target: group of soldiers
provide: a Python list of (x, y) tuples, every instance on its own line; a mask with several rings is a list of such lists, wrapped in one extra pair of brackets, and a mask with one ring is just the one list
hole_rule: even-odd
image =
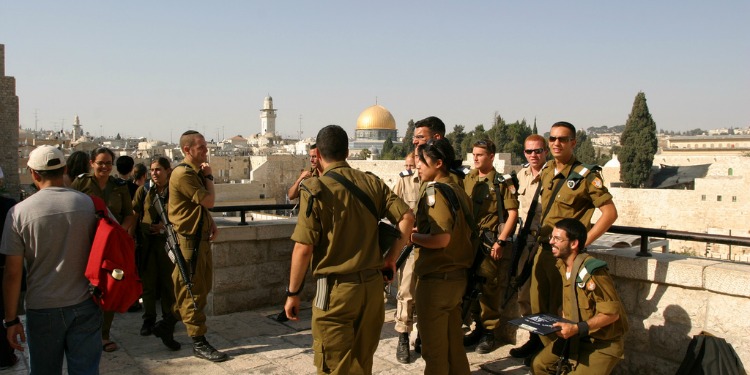
[[(473, 169), (462, 171), (456, 163), (455, 152), (445, 137), (445, 125), (438, 117), (429, 117), (415, 123), (413, 142), (416, 151), (405, 158), (405, 169), (392, 191), (378, 177), (351, 168), (345, 160), (349, 153), (347, 132), (334, 124), (321, 129), (311, 153), (311, 169), (303, 172), (289, 191), (289, 199), (300, 198), (300, 214), (292, 239), (295, 243), (285, 309), (288, 318), (297, 319), (303, 281), (309, 267), (316, 284), (312, 326), (315, 361), (319, 373), (370, 373), (383, 322), (384, 307), (382, 285), (396, 269), (396, 260), (404, 249), (414, 249), (397, 271), (398, 286), (395, 330), (399, 333), (395, 358), (401, 363), (411, 363), (410, 340), (418, 312), (419, 323), (413, 349), (426, 361), (425, 374), (470, 374), (465, 347), (475, 346), (476, 353), (489, 354), (501, 344), (497, 336), (508, 297), (516, 293), (519, 315), (547, 314), (564, 318), (555, 324), (557, 331), (546, 336), (531, 334), (529, 341), (509, 351), (513, 357), (524, 358), (533, 373), (554, 373), (560, 369), (572, 373), (609, 373), (624, 354), (623, 336), (628, 327), (625, 313), (605, 263), (588, 255), (585, 248), (607, 231), (617, 218), (617, 210), (596, 166), (583, 164), (574, 157), (576, 128), (568, 122), (553, 123), (548, 140), (534, 133), (524, 141), (524, 153), (528, 162), (517, 174), (501, 174), (493, 166), (497, 146), (488, 139), (473, 143)], [(401, 234), (384, 255), (378, 247), (378, 222), (386, 217)], [(477, 279), (475, 300), (466, 297)], [(597, 208), (601, 214), (593, 226), (590, 219)], [(522, 234), (526, 246), (513, 246)], [(333, 174), (343, 176), (350, 183), (341, 183)], [(371, 199), (369, 210), (361, 192)]]

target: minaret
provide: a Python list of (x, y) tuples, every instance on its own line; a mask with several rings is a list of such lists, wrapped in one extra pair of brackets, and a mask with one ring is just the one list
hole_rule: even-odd
[(261, 121), (261, 135), (266, 136), (273, 136), (275, 133), (275, 129), (276, 109), (273, 108), (273, 100), (270, 95), (264, 98), (264, 105), (260, 115)]
[(80, 120), (78, 115), (76, 115), (74, 120), (72, 137), (72, 141), (77, 141), (83, 134), (82, 127), (80, 123)]

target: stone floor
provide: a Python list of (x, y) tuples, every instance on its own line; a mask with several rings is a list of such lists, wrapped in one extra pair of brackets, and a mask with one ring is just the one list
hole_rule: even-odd
[[(312, 340), (310, 328), (311, 312), (309, 308), (302, 309), (300, 321), (280, 323), (272, 319), (281, 310), (281, 306), (274, 307), (226, 315), (209, 317), (207, 338), (212, 345), (230, 355), (231, 359), (221, 363), (213, 363), (193, 357), (189, 339), (182, 325), (178, 324), (175, 337), (184, 347), (179, 351), (173, 352), (166, 349), (158, 338), (153, 336), (143, 337), (139, 335), (141, 322), (140, 313), (117, 314), (113, 324), (112, 337), (121, 348), (113, 353), (103, 353), (100, 369), (102, 375), (159, 374), (199, 374), (203, 375), (224, 374), (315, 374), (311, 344)], [(374, 359), (373, 374), (418, 374), (424, 371), (424, 362), (419, 356), (409, 365), (399, 364), (394, 357), (397, 339), (392, 320), (394, 305), (388, 305), (380, 342)], [(518, 360), (509, 356), (508, 352), (512, 345), (503, 345), (491, 354), (480, 355), (469, 350), (467, 355), (471, 365), (472, 374), (528, 374), (528, 369)], [(28, 353), (18, 353), (22, 360), (12, 368), (1, 372), (3, 374), (28, 374)]]

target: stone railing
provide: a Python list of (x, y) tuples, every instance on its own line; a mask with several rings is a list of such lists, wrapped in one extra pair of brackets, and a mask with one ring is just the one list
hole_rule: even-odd
[[(732, 345), (745, 365), (750, 365), (750, 321), (746, 316), (750, 309), (750, 265), (687, 257), (679, 255), (654, 253), (652, 257), (637, 257), (638, 248), (590, 250), (592, 255), (607, 262), (627, 311), (630, 329), (626, 337), (626, 359), (615, 369), (618, 374), (674, 374), (685, 354), (689, 342), (693, 335), (706, 331), (723, 338)], [(219, 315), (257, 308), (283, 304), (285, 288), (288, 278), (293, 243), (290, 239), (297, 218), (271, 221), (255, 221), (246, 226), (237, 226), (237, 218), (219, 218), (220, 235), (212, 245), (214, 272), (214, 288), (208, 299), (208, 314)], [(524, 331), (510, 331), (506, 325), (500, 335), (507, 340), (521, 342), (526, 339)], [(303, 300), (311, 300), (314, 288), (308, 276), (307, 286), (303, 293)], [(506, 310), (505, 319), (517, 313), (516, 304), (511, 302)]]

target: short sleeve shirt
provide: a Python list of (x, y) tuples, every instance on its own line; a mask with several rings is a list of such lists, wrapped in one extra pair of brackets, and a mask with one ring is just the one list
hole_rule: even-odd
[[(544, 169), (540, 172), (542, 186), (541, 199), (543, 211), (552, 200), (552, 206), (542, 224), (541, 234), (542, 238), (550, 235), (555, 223), (564, 218), (575, 218), (585, 225), (587, 229), (591, 229), (591, 219), (596, 208), (611, 200), (612, 196), (604, 185), (600, 173), (591, 171), (583, 180), (573, 186), (567, 179), (571, 173), (576, 161), (574, 156), (564, 169), (555, 174), (556, 165), (554, 160), (548, 162)], [(557, 183), (563, 183), (555, 197), (551, 196)]]
[[(480, 230), (484, 229), (493, 231), (494, 232), (499, 231), (498, 225), (502, 222), (504, 222), (498, 214), (498, 197), (503, 198), (503, 210), (518, 209), (519, 205), (516, 193), (510, 190), (504, 182), (495, 187), (494, 183), (497, 173), (494, 169), (484, 176), (479, 176), (479, 171), (476, 169), (471, 170), (466, 176), (464, 180), (464, 189), (471, 199), (473, 205), (479, 205), (479, 210), (475, 206), (473, 211), (478, 212), (475, 219)], [(479, 191), (488, 193), (481, 197), (474, 197)], [(487, 185), (487, 189), (474, 189), (481, 184)]]
[(121, 224), (126, 217), (133, 215), (132, 200), (126, 180), (119, 180), (109, 176), (104, 189), (101, 189), (95, 177), (90, 174), (81, 174), (72, 182), (71, 187), (86, 194), (96, 196), (104, 200), (108, 208), (117, 221)]
[[(375, 217), (358, 198), (345, 187), (327, 175), (316, 178), (312, 177), (303, 181), (300, 194), (300, 211), (297, 224), (291, 238), (295, 242), (313, 246), (312, 264), (313, 274), (317, 276), (336, 274), (347, 274), (366, 270), (383, 268), (383, 257), (379, 249), (377, 226), (380, 219)], [(331, 163), (323, 173), (333, 170), (356, 185), (370, 198), (379, 212), (379, 217), (385, 217), (396, 224), (409, 209), (408, 205), (395, 195), (388, 186), (377, 177), (351, 168), (345, 161)]]
[[(519, 182), (518, 194), (519, 206), (519, 218), (525, 221), (527, 220), (530, 207), (541, 177), (541, 172), (534, 177), (530, 167), (523, 167), (517, 175)], [(542, 208), (541, 203), (537, 203), (534, 216), (531, 223), (530, 228), (533, 231), (539, 231), (541, 222)]]
[(394, 189), (394, 193), (405, 202), (414, 211), (416, 211), (419, 195), (420, 184), (418, 175), (416, 173), (402, 177), (401, 176)]
[[(208, 240), (213, 224), (213, 220), (208, 209), (202, 206), (200, 202), (205, 198), (208, 193), (205, 183), (204, 177), (197, 166), (185, 163), (178, 166), (172, 171), (169, 182), (168, 216), (176, 232), (181, 235), (186, 236), (194, 236), (198, 234), (200, 229), (201, 240)], [(197, 227), (202, 217), (202, 228)]]
[[(441, 273), (470, 268), (474, 255), (474, 250), (471, 243), (471, 237), (472, 231), (467, 222), (463, 213), (460, 208), (454, 214), (448, 200), (439, 189), (435, 188), (435, 204), (431, 206), (425, 191), (421, 195), (417, 212), (417, 228), (419, 233), (436, 235), (437, 234), (449, 233), (451, 237), (447, 246), (439, 249), (427, 248), (415, 246), (415, 272), (418, 276), (422, 276), (433, 273)], [(448, 185), (454, 192), (457, 198), (462, 201), (462, 207), (471, 207), (468, 197), (462, 188), (453, 183), (450, 177), (445, 177), (435, 181)]]

